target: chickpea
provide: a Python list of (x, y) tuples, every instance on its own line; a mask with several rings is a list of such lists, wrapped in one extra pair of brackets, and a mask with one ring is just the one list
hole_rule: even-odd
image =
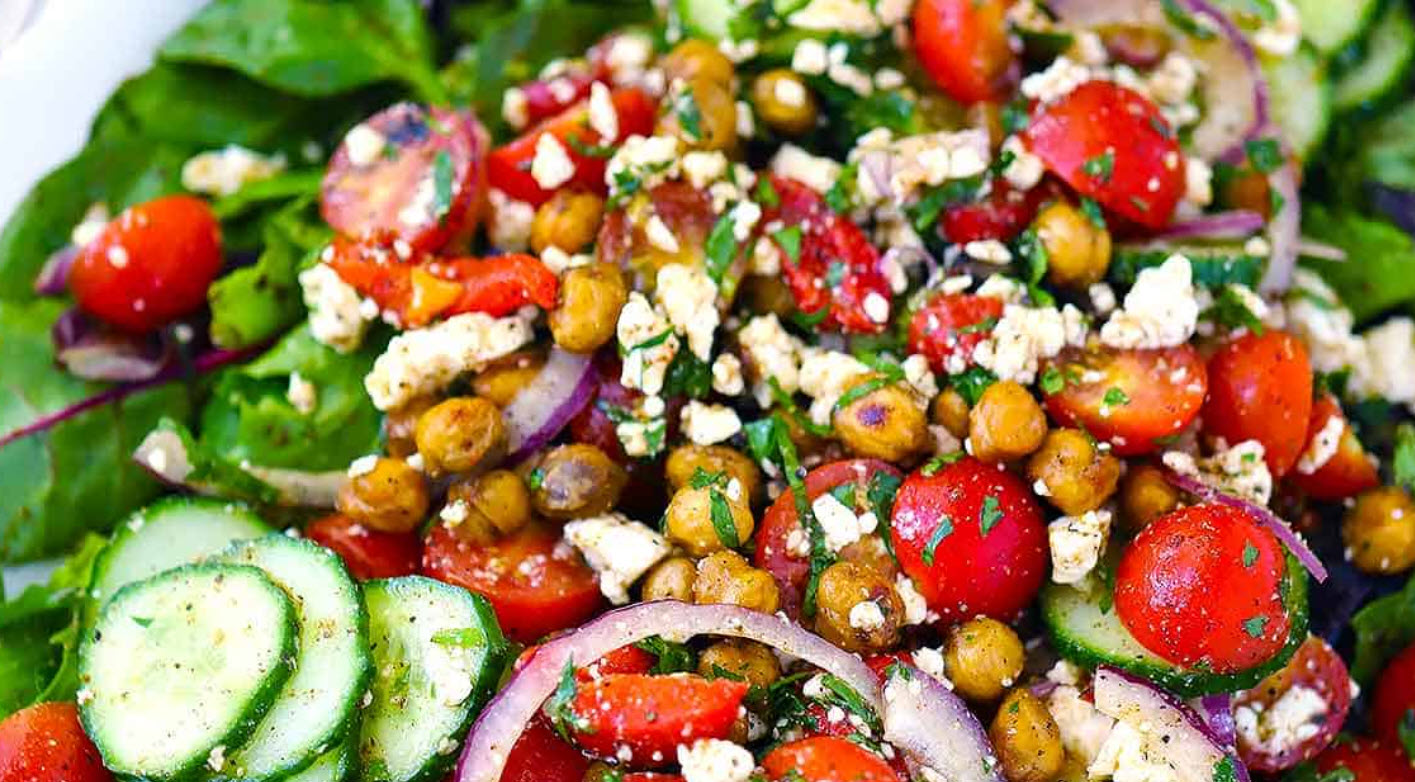
[(961, 439), (968, 436), (969, 416), (969, 405), (962, 395), (955, 389), (946, 387), (935, 399), (931, 407), (931, 416), (934, 423), (941, 425), (951, 434), (955, 437)]
[(735, 66), (715, 45), (700, 39), (687, 39), (677, 45), (662, 59), (661, 64), (668, 79), (682, 79), (686, 81), (702, 78), (729, 87), (735, 76)]
[(443, 521), (460, 537), (470, 542), (484, 544), (494, 541), (497, 537), (510, 534), (525, 526), (531, 519), (530, 496), (522, 478), (509, 470), (495, 470), (471, 479), (456, 482), (448, 488), (447, 505), (442, 514)]
[(781, 666), (774, 653), (765, 645), (752, 641), (732, 639), (713, 643), (700, 654), (698, 664), (698, 674), (709, 677), (724, 673), (744, 679), (751, 686), (765, 688), (781, 677)]
[(815, 96), (804, 80), (792, 70), (785, 68), (778, 68), (763, 73), (754, 80), (751, 89), (751, 99), (758, 117), (774, 130), (786, 136), (798, 136), (810, 132), (818, 121), (819, 106)]
[(1342, 536), (1351, 560), (1363, 572), (1374, 574), (1389, 575), (1403, 572), (1415, 565), (1415, 504), (1402, 488), (1391, 486), (1368, 491), (1360, 495), (1343, 521)]
[(641, 590), (642, 600), (647, 601), (667, 599), (692, 602), (694, 585), (697, 575), (696, 567), (693, 561), (686, 557), (670, 557), (656, 565), (645, 575)]
[(749, 500), (760, 497), (762, 484), (760, 468), (746, 455), (732, 447), (719, 445), (704, 446), (693, 444), (688, 444), (679, 447), (670, 452), (665, 464), (665, 473), (669, 486), (675, 491), (689, 485), (699, 470), (709, 475), (721, 473), (729, 480), (737, 480), (741, 486), (743, 495)]
[(414, 435), (418, 419), (435, 404), (436, 400), (430, 397), (418, 397), (399, 408), (389, 411), (385, 418), (383, 428), (389, 456), (397, 458), (406, 458), (417, 452), (417, 448)]
[(1066, 515), (1077, 516), (1098, 508), (1116, 491), (1121, 467), (1119, 460), (1108, 451), (1100, 450), (1094, 440), (1078, 429), (1057, 429), (1048, 433), (1040, 449), (1033, 454), (1027, 466), (1027, 477), (1046, 486), (1046, 499)]
[(593, 193), (563, 189), (556, 192), (551, 198), (537, 209), (532, 225), (530, 241), (532, 249), (538, 254), (544, 253), (547, 248), (554, 247), (568, 254), (574, 254), (589, 246), (596, 239), (604, 209), (604, 200)]
[(1113, 24), (1100, 29), (1100, 35), (1107, 48), (1113, 51), (1124, 51), (1133, 65), (1148, 68), (1159, 64), (1173, 47), (1173, 42), (1165, 30), (1141, 24)]
[[(836, 432), (842, 443), (858, 456), (877, 458), (893, 462), (901, 462), (922, 451), (929, 442), (928, 424), (924, 412), (910, 390), (897, 383), (888, 383), (867, 393), (834, 412), (834, 423)], [(866, 384), (877, 382), (879, 375), (866, 375), (855, 380), (846, 390), (846, 395)]]
[(375, 531), (399, 533), (414, 530), (427, 515), (430, 502), (429, 495), (423, 475), (402, 460), (390, 458), (378, 458), (371, 468), (353, 476), (341, 486), (336, 498), (336, 506), (339, 511), (353, 520)]
[(784, 281), (776, 277), (769, 277), (753, 274), (746, 277), (739, 287), (738, 300), (751, 312), (766, 314), (775, 314), (780, 318), (787, 318), (795, 308), (795, 301), (789, 288)]
[(1064, 201), (1057, 201), (1046, 207), (1037, 217), (1034, 225), (1038, 237), (1048, 256), (1048, 280), (1061, 288), (1083, 289), (1103, 278), (1109, 266), (1111, 255), (1111, 238), (1107, 228), (1097, 225), (1077, 208)]
[(1009, 782), (1055, 782), (1062, 772), (1066, 759), (1059, 728), (1044, 703), (1024, 688), (1010, 690), (1002, 702), (992, 723), (989, 734), (997, 752), (1004, 775)]
[(1004, 462), (1022, 458), (1039, 449), (1047, 433), (1046, 417), (1039, 403), (1025, 387), (1015, 381), (998, 381), (989, 386), (969, 413), (969, 432), (973, 453), (978, 459), (988, 462)]
[(562, 275), (557, 306), (548, 314), (548, 323), (555, 342), (565, 350), (577, 353), (591, 353), (615, 337), (619, 313), (627, 299), (628, 292), (622, 273), (615, 265), (607, 263), (595, 263), (569, 269)]
[(586, 770), (581, 782), (618, 782), (624, 778), (624, 773), (602, 761), (593, 761)]
[(693, 589), (693, 601), (698, 604), (733, 604), (766, 613), (774, 613), (779, 607), (779, 589), (774, 579), (767, 571), (753, 567), (739, 554), (733, 551), (724, 550), (716, 552), (699, 561)]
[(519, 392), (539, 374), (545, 363), (544, 356), (527, 352), (513, 355), (488, 367), (475, 376), (472, 382), (472, 390), (476, 396), (486, 399), (501, 408), (507, 407)]
[(945, 641), (944, 650), (946, 669), (958, 692), (972, 701), (991, 701), (1000, 697), (1005, 690), (1013, 685), (1021, 674), (1025, 660), (1025, 650), (1019, 636), (1008, 626), (992, 618), (980, 617), (950, 628)]
[(571, 444), (555, 448), (544, 454), (530, 471), (532, 507), (539, 514), (548, 518), (565, 520), (602, 514), (616, 506), (627, 479), (627, 473), (600, 449), (589, 444)]
[(1180, 497), (1178, 490), (1169, 482), (1162, 470), (1150, 464), (1141, 463), (1132, 465), (1120, 485), (1119, 498), (1120, 509), (1125, 528), (1133, 532), (1138, 532), (1157, 518), (1175, 509), (1178, 505)]
[(885, 650), (898, 643), (904, 608), (892, 584), (879, 572), (856, 563), (841, 561), (830, 566), (821, 573), (817, 595), (817, 608), (814, 627), (818, 634), (847, 651), (865, 653)]
[[(668, 539), (693, 555), (701, 557), (723, 549), (735, 548), (749, 539), (755, 527), (754, 519), (745, 494), (734, 497), (726, 488), (718, 486), (695, 488), (690, 485), (676, 491), (667, 507), (665, 528)], [(731, 517), (733, 529), (730, 536), (718, 531), (713, 515), (713, 494), (722, 498)]]
[(429, 474), (456, 473), (470, 472), (485, 462), (499, 457), (505, 449), (507, 436), (500, 409), (490, 401), (476, 397), (459, 397), (446, 400), (431, 408), (419, 418), (415, 432), (415, 440)]
[(736, 100), (729, 86), (701, 77), (687, 83), (680, 94), (671, 103), (673, 110), (664, 121), (665, 130), (682, 138), (688, 145), (701, 150), (730, 150), (738, 144)]

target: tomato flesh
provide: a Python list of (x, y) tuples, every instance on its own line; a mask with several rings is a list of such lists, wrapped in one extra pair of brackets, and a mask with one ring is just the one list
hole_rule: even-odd
[(1203, 408), (1204, 431), (1233, 445), (1253, 439), (1263, 444), (1266, 463), (1274, 478), (1280, 478), (1293, 468), (1306, 446), (1312, 405), (1313, 373), (1305, 347), (1298, 339), (1284, 332), (1269, 329), (1260, 335), (1249, 333), (1224, 343), (1208, 361), (1209, 397)]
[[(684, 182), (670, 182), (652, 188), (646, 195), (652, 210), (639, 209), (634, 205), (608, 212), (598, 234), (596, 248), (598, 260), (615, 264), (634, 275), (634, 288), (648, 292), (656, 289), (658, 270), (673, 263), (699, 268), (704, 262), (706, 240), (718, 219), (710, 193)], [(676, 252), (668, 252), (649, 239), (647, 229), (650, 214), (658, 218), (676, 238), (680, 249)], [(724, 275), (723, 280), (740, 279), (745, 262), (745, 253), (739, 252)]]
[(1307, 639), (1284, 668), (1268, 677), (1251, 690), (1237, 695), (1234, 702), (1235, 707), (1260, 707), (1259, 714), (1267, 713), (1279, 699), (1293, 688), (1299, 686), (1315, 692), (1326, 702), (1327, 708), (1319, 719), (1317, 732), (1303, 740), (1274, 752), (1268, 747), (1250, 745), (1243, 730), (1239, 732), (1238, 745), (1240, 757), (1249, 769), (1269, 773), (1284, 771), (1314, 757), (1331, 744), (1345, 721), (1351, 705), (1351, 683), (1347, 667), (1341, 658), (1323, 639), (1314, 636)]
[(990, 296), (939, 293), (930, 299), (914, 313), (909, 325), (908, 342), (910, 352), (925, 355), (934, 372), (956, 374), (971, 366), (973, 351), (992, 332), (992, 326), (1003, 314), (1004, 304), (1001, 299)]
[(1373, 732), (1382, 742), (1392, 746), (1402, 746), (1401, 736), (1402, 726), (1407, 733), (1415, 731), (1415, 645), (1411, 645), (1395, 657), (1383, 671), (1374, 690), (1371, 718)]
[(1002, 97), (1018, 74), (1019, 62), (1011, 47), (1006, 19), (1008, 3), (1003, 0), (921, 0), (915, 4), (912, 20), (915, 52), (926, 72), (943, 91), (959, 102), (969, 104)]
[[(1309, 496), (1320, 500), (1333, 501), (1355, 496), (1380, 485), (1379, 473), (1360, 442), (1335, 397), (1330, 394), (1322, 394), (1314, 400), (1303, 453), (1290, 477), (1297, 486)], [(1339, 422), (1341, 430), (1336, 450), (1325, 463), (1313, 471), (1304, 471), (1303, 458), (1312, 450), (1314, 441), (1324, 435), (1333, 420)]]
[(1132, 456), (1157, 451), (1166, 439), (1179, 434), (1192, 423), (1201, 410), (1209, 384), (1207, 369), (1197, 351), (1188, 344), (1173, 348), (1149, 350), (1123, 350), (1107, 348), (1068, 349), (1048, 364), (1048, 372), (1055, 369), (1062, 388), (1045, 399), (1045, 408), (1052, 418), (1062, 425), (1083, 429), (1099, 440), (1110, 443), (1116, 455)]
[(1350, 741), (1336, 742), (1316, 759), (1315, 766), (1320, 773), (1327, 774), (1343, 768), (1354, 775), (1349, 782), (1415, 782), (1415, 768), (1401, 752), (1393, 746), (1367, 738), (1358, 738)]
[(16, 712), (0, 722), (0, 779), (9, 782), (110, 782), (114, 777), (104, 766), (98, 751), (81, 727), (76, 706), (72, 703), (41, 703)]
[(813, 782), (899, 782), (900, 777), (883, 759), (857, 744), (844, 738), (829, 736), (822, 736), (803, 739), (780, 746), (767, 755), (762, 762), (762, 767), (772, 781), (803, 779)]
[(591, 760), (557, 734), (543, 714), (537, 714), (512, 747), (501, 775), (500, 782), (582, 782), (591, 764)]
[(312, 522), (304, 531), (306, 537), (338, 554), (354, 577), (360, 580), (403, 576), (417, 573), (422, 553), (422, 543), (413, 533), (391, 533), (372, 530), (343, 515), (334, 514)]
[(985, 198), (979, 202), (949, 206), (944, 209), (939, 224), (939, 234), (949, 242), (959, 245), (974, 241), (996, 240), (1008, 243), (1021, 234), (1036, 216), (1041, 206), (1051, 195), (1052, 188), (1038, 187), (1025, 192), (1017, 191), (1002, 178), (995, 178)]
[(728, 734), (750, 685), (744, 682), (682, 674), (676, 675), (611, 674), (581, 685), (569, 707), (576, 719), (572, 734), (576, 743), (591, 754), (604, 759), (615, 759), (626, 746), (633, 754), (625, 763), (636, 768), (656, 768), (674, 764), (678, 745), (691, 745), (699, 739), (724, 739)]

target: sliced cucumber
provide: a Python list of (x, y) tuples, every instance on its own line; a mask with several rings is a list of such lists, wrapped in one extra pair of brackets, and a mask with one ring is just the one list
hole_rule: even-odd
[(1252, 287), (1257, 285), (1263, 273), (1267, 258), (1246, 253), (1240, 245), (1230, 243), (1196, 244), (1157, 246), (1120, 246), (1115, 249), (1109, 271), (1110, 281), (1117, 286), (1126, 287), (1133, 285), (1140, 271), (1161, 265), (1173, 254), (1180, 253), (1190, 260), (1195, 284), (1210, 288), (1218, 288), (1231, 283), (1238, 283)]
[(219, 768), (228, 749), (237, 747), (248, 737), (292, 673), (298, 634), (295, 609), (289, 597), (258, 568), (223, 564), (183, 566), (121, 588), (109, 602), (81, 646), (79, 658), (80, 714), (85, 730), (102, 755), (105, 765), (117, 774), (151, 780), (175, 780), (207, 767)]
[(1365, 46), (1364, 57), (1337, 78), (1334, 89), (1334, 102), (1337, 110), (1347, 110), (1378, 103), (1400, 90), (1415, 58), (1415, 23), (1412, 19), (1410, 10), (1404, 2), (1390, 2), (1370, 31)]
[(1305, 160), (1317, 149), (1326, 136), (1333, 115), (1333, 87), (1329, 78), (1326, 64), (1310, 46), (1303, 46), (1298, 52), (1289, 57), (1265, 61), (1263, 67), (1270, 88), (1272, 115), (1284, 139), (1300, 158)]
[(1292, 624), (1288, 642), (1274, 658), (1255, 668), (1232, 674), (1219, 674), (1180, 667), (1161, 658), (1143, 647), (1125, 628), (1113, 607), (1103, 611), (1100, 592), (1088, 593), (1070, 586), (1049, 583), (1042, 591), (1040, 598), (1043, 619), (1054, 647), (1060, 655), (1078, 664), (1093, 668), (1101, 664), (1111, 665), (1148, 678), (1184, 697), (1248, 689), (1286, 663), (1308, 635), (1307, 580), (1305, 572), (1295, 558), (1288, 554), (1283, 598)]
[(1331, 54), (1347, 46), (1365, 31), (1375, 19), (1381, 0), (1292, 0), (1301, 18), (1304, 37), (1324, 53)]
[(488, 602), (481, 596), (432, 579), (412, 576), (364, 583), (375, 669), (371, 701), (362, 714), (359, 741), (361, 779), (371, 782), (407, 782), (439, 778), (451, 765), (473, 717), (494, 689), (510, 650)]
[(229, 755), (220, 775), (230, 779), (276, 780), (308, 767), (348, 732), (373, 673), (368, 646), (368, 621), (361, 593), (337, 554), (317, 544), (277, 534), (238, 543), (212, 560), (260, 568), (295, 601), (300, 628), (296, 669), (247, 742)]
[(702, 38), (713, 41), (729, 39), (729, 24), (738, 12), (730, 0), (676, 0), (674, 7), (684, 32), (690, 36)]
[(304, 770), (288, 778), (286, 782), (349, 782), (353, 777), (357, 753), (352, 742), (346, 742), (322, 755), (314, 763)]

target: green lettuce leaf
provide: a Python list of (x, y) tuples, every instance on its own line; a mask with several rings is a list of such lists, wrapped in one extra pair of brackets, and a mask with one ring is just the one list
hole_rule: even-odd
[(1389, 222), (1364, 216), (1352, 211), (1341, 211), (1320, 205), (1311, 205), (1305, 211), (1303, 228), (1307, 235), (1345, 250), (1348, 257), (1344, 262), (1310, 261), (1311, 266), (1338, 292), (1342, 301), (1352, 311), (1358, 325), (1390, 310), (1415, 305), (1415, 245), (1410, 236)]
[(215, 282), (208, 292), (212, 318), (210, 329), (212, 340), (221, 347), (239, 348), (262, 343), (279, 335), (299, 320), (305, 312), (297, 277), (300, 270), (314, 262), (312, 256), (332, 238), (332, 231), (317, 217), (312, 196), (289, 203), (263, 225), (263, 249), (255, 264), (240, 268)]
[(1352, 677), (1363, 686), (1368, 686), (1391, 658), (1415, 641), (1415, 577), (1401, 591), (1368, 603), (1352, 618), (1352, 627), (1356, 637), (1355, 652), (1351, 669)]

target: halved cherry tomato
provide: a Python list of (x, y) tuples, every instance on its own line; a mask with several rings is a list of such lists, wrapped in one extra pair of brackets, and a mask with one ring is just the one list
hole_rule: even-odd
[(1048, 364), (1047, 373), (1055, 368), (1063, 385), (1059, 392), (1046, 396), (1045, 407), (1053, 419), (1066, 426), (1081, 428), (1099, 440), (1110, 443), (1116, 455), (1139, 455), (1157, 450), (1165, 439), (1178, 434), (1191, 424), (1201, 409), (1209, 383), (1208, 372), (1198, 352), (1188, 344), (1172, 348), (1123, 350), (1101, 347), (1066, 350)]
[(1306, 445), (1308, 428), (1311, 417), (1313, 374), (1306, 349), (1298, 339), (1284, 332), (1270, 329), (1259, 335), (1250, 332), (1223, 344), (1208, 361), (1209, 397), (1202, 410), (1205, 431), (1234, 445), (1249, 440), (1256, 440), (1264, 446), (1266, 464), (1275, 479), (1287, 474), (1298, 460)]
[(476, 545), (461, 539), (443, 525), (435, 524), (428, 535), (423, 556), (423, 574), (484, 595), (492, 605), (502, 628), (510, 638), (519, 642), (531, 642), (549, 633), (579, 625), (603, 607), (603, 601), (596, 575), (575, 552), (559, 545), (560, 537), (557, 531), (547, 526), (534, 524), (490, 544)]
[(589, 96), (596, 78), (582, 66), (578, 69), (571, 69), (554, 77), (537, 79), (520, 84), (518, 88), (524, 101), (523, 110), (524, 121), (516, 126), (516, 131), (531, 126), (563, 112)]
[(934, 372), (956, 374), (965, 370), (972, 362), (973, 349), (991, 333), (993, 326), (1003, 313), (1004, 303), (998, 297), (940, 293), (931, 298), (915, 312), (910, 322), (908, 333), (909, 352), (925, 355)]
[(745, 682), (706, 678), (692, 674), (664, 675), (614, 674), (580, 685), (569, 707), (576, 717), (572, 735), (579, 747), (600, 758), (614, 759), (625, 746), (633, 753), (625, 764), (635, 768), (657, 768), (675, 763), (678, 745), (691, 745), (698, 739), (722, 739), (728, 735), (749, 687)]
[[(608, 213), (598, 233), (596, 248), (598, 259), (634, 273), (634, 288), (648, 292), (655, 290), (658, 271), (663, 267), (675, 263), (697, 268), (704, 263), (706, 241), (719, 216), (714, 212), (712, 196), (706, 190), (695, 188), (685, 182), (670, 182), (652, 188), (646, 195), (651, 209), (640, 208), (635, 202)], [(657, 217), (677, 239), (679, 250), (675, 253), (667, 252), (648, 238), (647, 227), (651, 217)], [(723, 280), (740, 280), (746, 263), (746, 251), (738, 253), (724, 275)]]
[(512, 747), (501, 775), (500, 782), (582, 782), (591, 764), (591, 760), (557, 734), (543, 714), (537, 714)]
[(653, 654), (631, 644), (612, 651), (585, 667), (576, 669), (575, 673), (577, 681), (584, 682), (616, 674), (648, 674), (657, 662), (657, 658)]
[(208, 289), (222, 267), (220, 228), (207, 202), (191, 196), (166, 196), (129, 208), (108, 223), (97, 237), (78, 251), (69, 273), (68, 284), (80, 308), (104, 321), (132, 333), (146, 333), (198, 310), (205, 304)]
[(1353, 774), (1349, 782), (1415, 782), (1415, 768), (1398, 748), (1366, 737), (1336, 742), (1315, 760), (1316, 769), (1324, 775), (1340, 769), (1345, 769)]
[(560, 142), (575, 168), (574, 175), (563, 185), (589, 190), (603, 195), (608, 191), (605, 181), (606, 157), (584, 154), (577, 147), (581, 149), (619, 143), (632, 135), (647, 135), (652, 132), (656, 114), (656, 104), (648, 94), (635, 88), (612, 90), (612, 100), (618, 116), (618, 135), (613, 139), (604, 139), (590, 127), (588, 104), (583, 102), (542, 123), (508, 144), (493, 151), (487, 159), (489, 185), (516, 200), (527, 202), (537, 207), (549, 199), (554, 191), (542, 188), (531, 172), (540, 138), (543, 134), (551, 134)]
[(1176, 135), (1153, 102), (1136, 92), (1108, 81), (1088, 81), (1050, 104), (1039, 104), (1022, 138), (1031, 152), (1041, 158), (1046, 167), (1082, 195), (1093, 198), (1108, 210), (1142, 226), (1157, 230), (1168, 224), (1186, 188), (1185, 164)]
[(1380, 481), (1378, 472), (1346, 418), (1338, 401), (1332, 394), (1322, 394), (1314, 400), (1303, 455), (1310, 451), (1316, 438), (1324, 434), (1333, 421), (1340, 422), (1341, 430), (1335, 451), (1326, 462), (1314, 471), (1305, 473), (1301, 457), (1295, 470), (1289, 474), (1293, 482), (1307, 495), (1320, 500), (1337, 500), (1351, 497), (1378, 486)]
[[(405, 241), (416, 251), (437, 251), (456, 238), (472, 234), (485, 196), (486, 158), (489, 138), (484, 128), (471, 114), (435, 107), (430, 109), (407, 102), (396, 104), (372, 116), (350, 133), (331, 157), (321, 190), (321, 213), (330, 226), (343, 235), (355, 238), (387, 236)], [(380, 150), (369, 150), (367, 146), (383, 140)]]
[(1397, 747), (1405, 746), (1402, 740), (1402, 730), (1408, 736), (1415, 736), (1415, 645), (1411, 645), (1395, 657), (1383, 671), (1374, 690), (1371, 718), (1373, 731), (1382, 742)]
[(80, 725), (76, 706), (72, 703), (42, 703), (16, 712), (0, 722), (0, 780), (7, 782), (110, 782), (114, 777), (104, 766), (99, 753)]
[(1144, 529), (1124, 551), (1116, 572), (1115, 603), (1119, 618), (1141, 645), (1173, 663), (1223, 674), (1249, 669), (1272, 658), (1288, 641), (1292, 622), (1283, 605), (1282, 587), (1286, 576), (1286, 554), (1278, 539), (1243, 510), (1211, 503), (1178, 509), (1159, 518)]
[(1044, 578), (1047, 565), (1047, 536), (1044, 517), (1029, 488), (1011, 472), (967, 456), (928, 475), (922, 469), (909, 475), (896, 496), (891, 525), (893, 547), (903, 571), (913, 579), (931, 608), (946, 620), (960, 620), (984, 614), (1008, 622), (1032, 602)]
[(1042, 204), (1052, 196), (1053, 188), (1039, 187), (1026, 191), (1018, 191), (1000, 177), (994, 178), (986, 196), (981, 201), (949, 206), (944, 209), (939, 222), (939, 234), (948, 241), (960, 245), (972, 241), (995, 240), (1007, 242), (1016, 238), (1035, 218)]
[(920, 0), (914, 7), (912, 22), (916, 53), (922, 65), (936, 84), (954, 99), (965, 104), (1000, 98), (1019, 73), (1019, 61), (1011, 46), (1006, 18), (1008, 3), (1003, 0)]
[(763, 758), (762, 766), (772, 782), (801, 779), (811, 782), (899, 782), (900, 778), (884, 759), (853, 742), (839, 737), (823, 736), (799, 740), (780, 746)]
[(1236, 696), (1233, 706), (1253, 708), (1261, 714), (1268, 712), (1278, 700), (1296, 686), (1317, 692), (1328, 706), (1319, 719), (1317, 731), (1309, 737), (1273, 753), (1266, 747), (1254, 747), (1247, 742), (1243, 730), (1238, 734), (1238, 749), (1240, 757), (1249, 769), (1269, 773), (1284, 771), (1316, 756), (1334, 741), (1345, 721), (1351, 705), (1351, 682), (1347, 668), (1340, 656), (1321, 638), (1313, 636), (1308, 638), (1285, 667), (1265, 679), (1254, 688)]
[(422, 551), (422, 543), (416, 535), (411, 533), (393, 533), (371, 530), (343, 515), (334, 514), (312, 522), (304, 531), (306, 537), (338, 554), (355, 578), (362, 580), (410, 575), (418, 572)]

